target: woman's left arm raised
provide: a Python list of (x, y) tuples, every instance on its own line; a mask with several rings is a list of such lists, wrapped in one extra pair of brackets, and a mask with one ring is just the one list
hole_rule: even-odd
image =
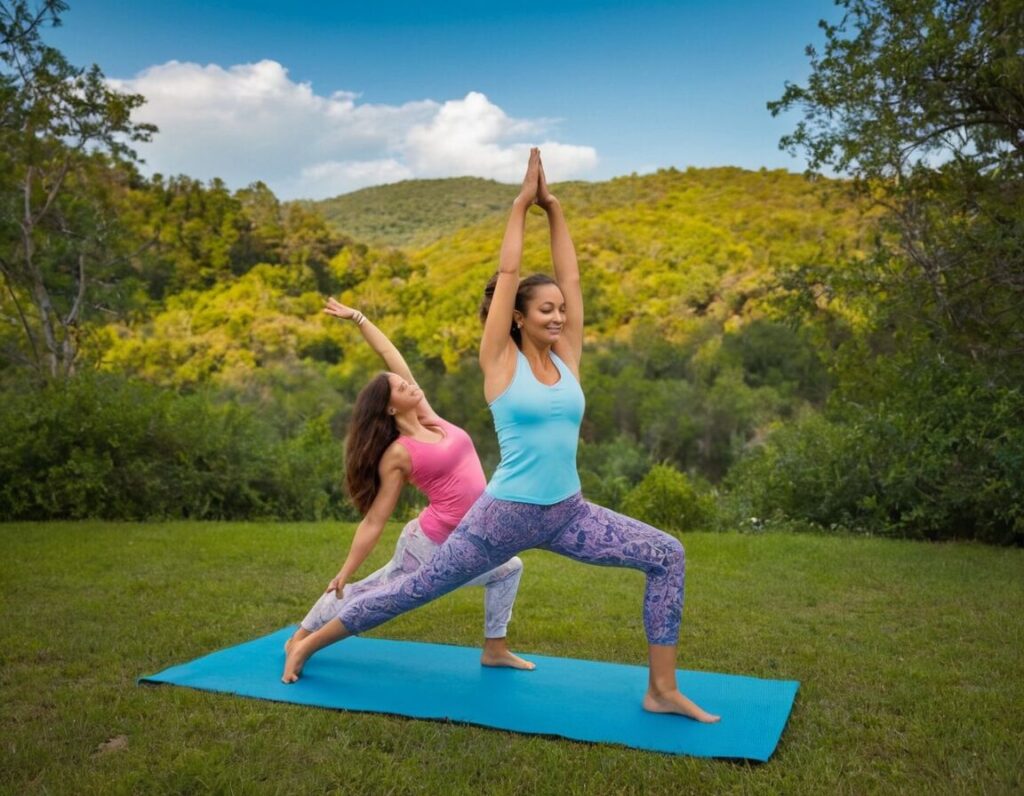
[(583, 333), (584, 311), (580, 274), (575, 249), (560, 203), (548, 188), (542, 163), (539, 174), (539, 186), (537, 203), (545, 210), (549, 221), (552, 257), (556, 280), (565, 300), (565, 324), (560, 338), (553, 346), (555, 352), (571, 368), (578, 380), (583, 344)]
[[(325, 313), (336, 317), (355, 321), (364, 339), (380, 357), (388, 369), (411, 384), (418, 386), (409, 366), (401, 353), (384, 332), (362, 313), (332, 298), (328, 298), (324, 309)], [(417, 414), (422, 422), (436, 424), (438, 416), (424, 396), (417, 408)]]

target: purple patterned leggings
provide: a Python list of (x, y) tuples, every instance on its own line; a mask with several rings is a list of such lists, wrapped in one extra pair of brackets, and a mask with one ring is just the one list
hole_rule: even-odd
[(345, 600), (337, 617), (351, 634), (363, 633), (403, 613), (438, 598), (510, 559), (518, 552), (532, 548), (548, 550), (585, 563), (637, 569), (646, 572), (643, 618), (649, 644), (674, 645), (678, 639), (684, 591), (685, 554), (680, 541), (650, 526), (588, 502), (579, 493), (556, 504), (545, 506), (500, 500), (484, 492), (428, 564), (412, 574), (371, 591)]

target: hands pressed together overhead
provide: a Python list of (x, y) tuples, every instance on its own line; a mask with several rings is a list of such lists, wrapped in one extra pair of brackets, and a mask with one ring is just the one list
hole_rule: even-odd
[(547, 212), (559, 201), (550, 191), (548, 187), (539, 148), (533, 147), (530, 152), (527, 170), (517, 200), (527, 205), (536, 204)]

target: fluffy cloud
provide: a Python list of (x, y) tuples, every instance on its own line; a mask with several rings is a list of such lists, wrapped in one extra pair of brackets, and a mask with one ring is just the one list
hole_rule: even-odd
[[(463, 99), (444, 102), (427, 122), (412, 126), (407, 133), (403, 149), (406, 162), (420, 176), (485, 176), (508, 182), (518, 182), (522, 177), (524, 164), (533, 143), (513, 143), (514, 139), (542, 134), (547, 123), (543, 120), (533, 121), (511, 119), (481, 93), (472, 92)], [(567, 145), (545, 140), (541, 145), (546, 171), (565, 179), (587, 171), (596, 165), (597, 157), (594, 148)]]
[(139, 147), (150, 172), (183, 173), (205, 179), (218, 175), (234, 188), (262, 178), (283, 198), (322, 198), (363, 187), (417, 177), (478, 176), (509, 182), (519, 181), (530, 145), (541, 145), (548, 171), (561, 180), (583, 176), (598, 163), (594, 148), (541, 139), (552, 128), (550, 119), (513, 119), (478, 91), (441, 103), (431, 100), (410, 101), (401, 105), (358, 103), (358, 95), (347, 91), (317, 96), (309, 83), (295, 83), (281, 63), (266, 61), (226, 67), (172, 61), (146, 70), (129, 80), (110, 80), (117, 89), (142, 94), (148, 99), (137, 118), (157, 124), (161, 130), (152, 143)]

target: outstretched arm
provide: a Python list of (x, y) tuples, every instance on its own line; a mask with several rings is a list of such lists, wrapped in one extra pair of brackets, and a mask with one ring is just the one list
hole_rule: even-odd
[(394, 510), (406, 480), (406, 468), (403, 461), (404, 448), (386, 451), (379, 466), (381, 485), (372, 505), (357, 528), (347, 556), (340, 570), (330, 582), (326, 591), (337, 591), (338, 598), (342, 596), (344, 587), (374, 549), (381, 536), (384, 527)]
[(479, 360), (485, 377), (485, 393), (489, 393), (487, 382), (489, 377), (499, 376), (510, 361), (514, 344), (509, 333), (512, 324), (515, 298), (518, 287), (525, 229), (525, 219), (530, 206), (536, 201), (539, 164), (539, 150), (533, 147), (530, 154), (527, 170), (521, 189), (514, 201), (502, 242), (497, 281), (485, 324), (480, 346)]
[(368, 318), (360, 312), (332, 298), (328, 298), (324, 309), (325, 313), (342, 319), (353, 320), (357, 325), (364, 339), (376, 353), (380, 356), (388, 370), (397, 374), (410, 383), (416, 383), (404, 358), (387, 336)]
[(574, 371), (579, 378), (579, 365), (582, 355), (584, 310), (580, 275), (575, 249), (560, 203), (548, 188), (543, 166), (541, 162), (538, 177), (539, 183), (537, 203), (545, 210), (549, 221), (552, 257), (556, 280), (565, 300), (566, 318), (562, 334), (554, 346), (555, 351)]
[[(415, 378), (401, 353), (388, 337), (368, 318), (360, 312), (329, 297), (323, 312), (342, 319), (353, 320), (357, 325), (364, 339), (383, 361), (388, 370), (395, 373), (411, 384), (416, 384)], [(438, 417), (424, 396), (417, 408), (417, 413), (421, 420)]]

